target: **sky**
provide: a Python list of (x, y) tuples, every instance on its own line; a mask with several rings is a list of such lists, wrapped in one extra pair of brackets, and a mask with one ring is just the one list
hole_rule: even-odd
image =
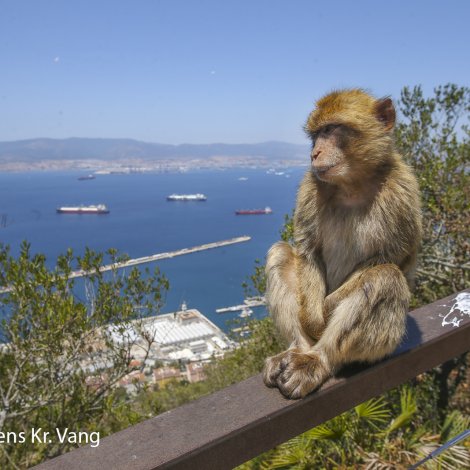
[(470, 1), (398, 0), (381, 1), (249, 0), (79, 0), (0, 0), (0, 141), (45, 137), (54, 138), (82, 137), (125, 138), (172, 144), (189, 143), (251, 143), (275, 140), (306, 144), (302, 127), (316, 100), (332, 89), (361, 86), (379, 97), (388, 95), (397, 100), (404, 86), (421, 85), (428, 95), (436, 86), (450, 82), (468, 86), (470, 74)]

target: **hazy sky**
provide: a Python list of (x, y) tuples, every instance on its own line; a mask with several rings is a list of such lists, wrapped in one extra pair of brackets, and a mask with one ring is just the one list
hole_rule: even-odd
[(283, 140), (298, 143), (306, 142), (301, 129), (315, 99), (333, 88), (357, 86), (368, 89), (378, 96), (387, 95), (398, 98), (402, 86), (422, 84), (426, 92), (431, 92), (434, 86), (450, 82), (468, 86), (470, 74), (470, 1), (415, 1), (213, 0), (89, 0), (0, 0), (0, 141), (39, 137), (124, 137), (163, 143), (258, 142), (268, 140)]

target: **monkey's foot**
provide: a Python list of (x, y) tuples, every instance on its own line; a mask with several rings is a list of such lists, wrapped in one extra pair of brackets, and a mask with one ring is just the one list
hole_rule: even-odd
[(281, 365), (286, 363), (285, 359), (290, 357), (290, 353), (295, 352), (300, 352), (297, 348), (293, 348), (288, 350), (271, 357), (267, 358), (265, 362), (265, 366), (263, 372), (263, 379), (265, 384), (269, 387), (277, 387), (277, 381), (278, 377), (281, 373), (285, 367)]
[(285, 352), (279, 366), (281, 371), (277, 376), (276, 385), (284, 396), (294, 399), (302, 398), (322, 385), (332, 374), (325, 358), (321, 355), (315, 352), (303, 353), (290, 350)]

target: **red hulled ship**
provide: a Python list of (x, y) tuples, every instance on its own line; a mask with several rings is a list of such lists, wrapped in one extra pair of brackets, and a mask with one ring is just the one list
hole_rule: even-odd
[(254, 215), (267, 214), (271, 214), (273, 210), (269, 207), (265, 207), (264, 209), (258, 209), (236, 210), (235, 213), (237, 215)]

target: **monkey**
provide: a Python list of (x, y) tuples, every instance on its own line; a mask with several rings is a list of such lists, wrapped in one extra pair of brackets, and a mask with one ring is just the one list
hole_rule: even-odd
[(422, 232), (420, 196), (417, 178), (395, 148), (393, 132), (396, 118), (395, 106), (389, 97), (378, 99), (360, 89), (347, 89), (332, 92), (318, 100), (314, 109), (309, 115), (304, 129), (312, 144), (311, 163), (299, 187), (294, 215), (294, 246), (284, 242), (276, 242), (268, 251), (265, 270), (267, 307), (280, 334), (290, 345), (286, 351), (266, 359), (263, 375), (265, 385), (278, 388), (284, 396), (294, 399), (301, 398), (316, 390), (344, 365), (353, 362), (373, 363), (392, 353), (400, 343), (405, 333), (406, 319)]

